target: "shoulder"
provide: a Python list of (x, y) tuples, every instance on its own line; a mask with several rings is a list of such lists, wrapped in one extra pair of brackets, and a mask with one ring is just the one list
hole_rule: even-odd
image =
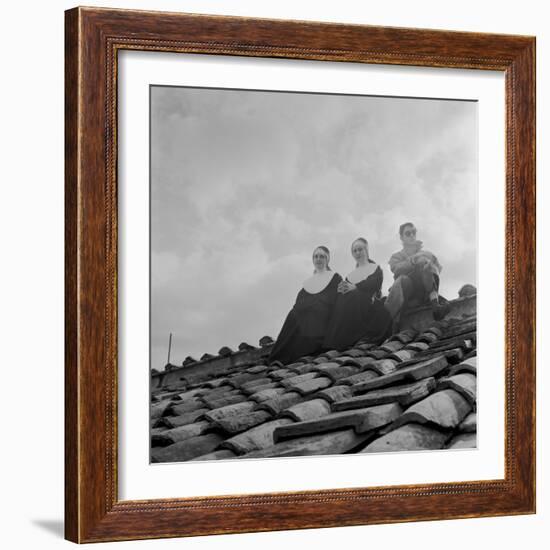
[(399, 260), (408, 258), (407, 257), (403, 250), (391, 254), (390, 261), (395, 260)]
[(371, 262), (375, 265), (373, 265), (374, 269), (370, 276), (375, 276), (377, 277), (383, 274), (382, 270), (380, 266), (374, 262)]

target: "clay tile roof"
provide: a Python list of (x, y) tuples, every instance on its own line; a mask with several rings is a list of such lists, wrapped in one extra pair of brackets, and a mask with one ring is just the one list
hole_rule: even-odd
[(243, 342), (239, 344), (238, 349), (239, 351), (243, 351), (255, 349), (254, 346), (251, 345), (245, 342)]
[[(362, 341), (342, 352), (331, 351), (301, 358), (292, 364), (266, 364), (268, 349), (274, 340), (267, 336), (260, 340), (260, 349), (242, 342), (237, 353), (223, 347), (217, 359), (206, 353), (200, 361), (212, 360), (207, 375), (191, 377), (180, 376), (172, 371), (164, 375), (166, 381), (153, 388), (151, 399), (151, 457), (154, 462), (295, 456), (418, 450), (475, 448), (477, 444), (476, 431), (477, 367), (476, 298), (467, 287), (459, 299), (449, 302), (452, 310), (442, 322), (433, 321), (429, 308), (420, 308), (407, 313), (406, 325), (380, 345)], [(191, 370), (204, 367), (189, 356), (184, 362)], [(250, 361), (235, 362), (234, 357), (252, 353)]]
[(232, 355), (234, 352), (229, 347), (225, 346), (218, 351), (218, 355), (223, 357), (226, 356)]
[(259, 341), (259, 345), (262, 347), (268, 346), (274, 342), (272, 338), (269, 336), (263, 336)]

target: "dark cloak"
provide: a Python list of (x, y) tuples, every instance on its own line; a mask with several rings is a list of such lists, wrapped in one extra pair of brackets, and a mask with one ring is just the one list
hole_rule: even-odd
[(302, 288), (299, 292), (294, 306), (287, 316), (279, 335), (272, 349), (269, 360), (273, 361), (277, 360), (284, 364), (291, 363), (303, 356), (317, 353), (321, 351), (323, 343), (337, 297), (337, 288), (342, 279), (339, 274), (335, 273), (327, 286), (320, 292), (312, 294)]
[(379, 344), (391, 334), (391, 318), (379, 297), (383, 279), (383, 272), (379, 266), (367, 278), (356, 284), (356, 289), (344, 294), (339, 292), (332, 317), (323, 346), (326, 349), (342, 351), (354, 345), (360, 340)]

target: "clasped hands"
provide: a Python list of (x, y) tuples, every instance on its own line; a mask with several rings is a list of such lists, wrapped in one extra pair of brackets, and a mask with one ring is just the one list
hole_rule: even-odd
[(342, 280), (339, 284), (337, 288), (337, 292), (343, 294), (345, 294), (356, 289), (356, 285), (345, 280)]
[(411, 264), (415, 266), (418, 266), (424, 270), (425, 270), (429, 269), (432, 263), (429, 258), (423, 255), (419, 254), (414, 254), (410, 259)]

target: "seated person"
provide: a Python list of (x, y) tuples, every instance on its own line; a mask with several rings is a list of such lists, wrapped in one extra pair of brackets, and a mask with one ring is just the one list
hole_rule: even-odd
[(325, 349), (342, 351), (352, 346), (360, 340), (378, 343), (384, 340), (391, 328), (391, 318), (379, 299), (383, 276), (382, 270), (374, 261), (369, 258), (368, 244), (365, 238), (358, 238), (352, 244), (352, 255), (356, 262), (356, 267), (338, 286), (338, 296), (330, 324), (324, 344)]
[(284, 364), (291, 363), (303, 356), (320, 352), (336, 299), (338, 285), (342, 280), (339, 274), (332, 272), (329, 266), (330, 254), (328, 248), (319, 245), (313, 253), (314, 274), (304, 282), (303, 287), (298, 293), (295, 305), (288, 314), (278, 337), (271, 351), (269, 358), (269, 362), (278, 361)]
[(401, 314), (404, 308), (429, 302), (432, 306), (433, 319), (440, 320), (449, 312), (450, 308), (445, 300), (439, 297), (439, 277), (442, 267), (433, 253), (423, 249), (423, 242), (416, 239), (417, 230), (412, 223), (408, 222), (400, 226), (399, 233), (403, 246), (402, 250), (393, 254), (389, 261), (390, 268), (394, 275), (395, 282), (390, 289), (385, 305), (394, 321), (394, 331), (398, 327)]

